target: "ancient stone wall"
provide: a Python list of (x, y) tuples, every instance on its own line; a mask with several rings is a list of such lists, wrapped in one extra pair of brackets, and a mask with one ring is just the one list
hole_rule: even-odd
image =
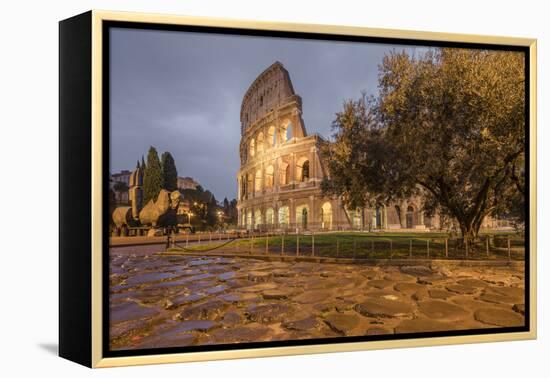
[(424, 219), (417, 200), (412, 199), (399, 204), (372, 209), (346, 210), (339, 198), (328, 198), (323, 195), (320, 186), (325, 174), (319, 151), (321, 144), (325, 142), (317, 135), (308, 136), (302, 117), (302, 100), (294, 91), (288, 72), (280, 62), (275, 62), (256, 78), (244, 96), (241, 108), (241, 140), (239, 149), (241, 164), (237, 177), (238, 193), (238, 222), (240, 226), (250, 229), (324, 229), (328, 230), (347, 229), (392, 229), (407, 228), (424, 229)]

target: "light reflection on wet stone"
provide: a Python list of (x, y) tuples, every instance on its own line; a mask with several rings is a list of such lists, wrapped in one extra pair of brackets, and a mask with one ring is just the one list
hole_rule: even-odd
[(133, 285), (151, 282), (163, 280), (175, 277), (174, 273), (168, 273), (157, 272), (153, 273), (148, 273), (135, 275), (127, 279), (125, 282), (128, 285)]
[(110, 312), (110, 321), (113, 323), (117, 323), (128, 320), (133, 320), (151, 317), (159, 312), (157, 309), (148, 307), (142, 306), (132, 301), (126, 301), (122, 303), (111, 307)]
[(427, 332), (457, 329), (488, 328), (510, 325), (516, 326), (524, 321), (524, 272), (522, 266), (496, 267), (412, 266), (408, 267), (352, 265), (283, 261), (273, 262), (229, 257), (163, 256), (151, 252), (129, 253), (127, 249), (112, 249), (110, 259), (110, 329), (111, 347), (115, 350), (299, 339), (402, 333)]

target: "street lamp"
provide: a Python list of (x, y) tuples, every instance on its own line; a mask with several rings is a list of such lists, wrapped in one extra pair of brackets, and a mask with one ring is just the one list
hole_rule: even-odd
[(218, 209), (217, 214), (219, 219), (220, 227), (221, 228), (223, 228), (223, 215), (224, 215), (223, 211), (219, 210)]

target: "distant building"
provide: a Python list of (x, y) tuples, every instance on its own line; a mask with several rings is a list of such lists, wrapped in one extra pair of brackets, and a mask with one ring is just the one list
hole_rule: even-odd
[[(129, 201), (129, 196), (128, 189), (130, 186), (130, 177), (132, 172), (128, 170), (123, 170), (119, 172), (111, 175), (111, 181), (110, 185), (111, 189), (115, 192), (115, 199), (118, 204), (127, 204)], [(121, 183), (125, 185), (126, 190), (117, 190), (117, 183)]]
[(302, 116), (302, 101), (300, 96), (295, 93), (288, 72), (281, 63), (276, 62), (256, 78), (244, 96), (241, 107), (241, 137), (240, 150), (241, 166), (237, 175), (238, 189), (238, 226), (249, 229), (260, 229), (267, 228), (336, 229), (358, 226), (355, 219), (363, 213), (344, 210), (340, 198), (323, 196), (320, 184), (325, 174), (319, 151), (322, 144), (326, 143), (318, 134), (307, 135)]
[(178, 177), (177, 180), (177, 187), (182, 190), (185, 189), (196, 189), (200, 184), (192, 178), (190, 177)]
[(131, 171), (127, 170), (123, 170), (118, 173), (112, 174), (111, 177), (114, 183), (115, 182), (122, 182), (129, 186), (130, 182), (130, 177), (132, 173)]

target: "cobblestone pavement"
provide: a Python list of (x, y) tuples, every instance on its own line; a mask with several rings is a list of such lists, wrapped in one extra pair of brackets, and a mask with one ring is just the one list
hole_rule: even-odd
[(156, 256), (146, 249), (136, 249), (134, 254), (122, 249), (111, 249), (110, 280), (110, 343), (113, 350), (316, 338), (517, 326), (524, 325), (524, 267), (455, 267), (443, 264), (436, 266), (375, 267), (362, 265), (326, 264), (303, 262), (273, 262), (225, 257)]

